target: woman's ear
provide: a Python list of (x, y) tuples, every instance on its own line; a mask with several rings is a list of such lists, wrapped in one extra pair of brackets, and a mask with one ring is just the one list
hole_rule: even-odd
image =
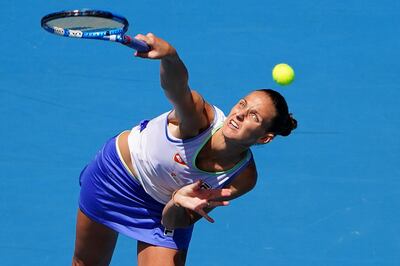
[(266, 134), (257, 141), (258, 144), (266, 144), (273, 140), (273, 139), (275, 136), (275, 135), (271, 133), (268, 133)]

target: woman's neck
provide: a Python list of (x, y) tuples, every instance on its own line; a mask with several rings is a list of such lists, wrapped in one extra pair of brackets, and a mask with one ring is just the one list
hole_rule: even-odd
[(223, 134), (221, 128), (213, 135), (207, 145), (208, 153), (209, 158), (215, 160), (220, 161), (224, 161), (235, 162), (239, 161), (244, 157), (247, 152), (249, 148), (248, 146), (242, 145), (238, 143), (235, 143), (226, 139), (226, 138)]

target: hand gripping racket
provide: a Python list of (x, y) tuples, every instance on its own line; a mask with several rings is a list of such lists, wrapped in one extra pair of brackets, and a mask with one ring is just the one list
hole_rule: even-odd
[(125, 34), (128, 29), (129, 24), (127, 19), (123, 17), (106, 11), (94, 10), (74, 10), (70, 11), (63, 11), (54, 13), (44, 16), (41, 20), (41, 26), (46, 30), (51, 33), (67, 37), (90, 39), (104, 40), (118, 42), (134, 49), (140, 52), (146, 52), (150, 50), (150, 47), (144, 42), (130, 37)]

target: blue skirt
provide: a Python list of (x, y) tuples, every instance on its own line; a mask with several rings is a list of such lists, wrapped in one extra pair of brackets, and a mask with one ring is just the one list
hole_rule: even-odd
[(97, 154), (93, 161), (88, 164), (82, 171), (80, 178), (81, 191), (80, 192), (79, 207), (81, 211), (91, 219), (112, 229), (127, 236), (153, 245), (175, 249), (188, 249), (189, 244), (192, 234), (193, 226), (184, 229), (166, 230), (161, 223), (162, 211), (165, 205), (158, 202), (148, 195), (136, 179), (127, 170), (123, 164), (117, 152), (116, 137), (112, 137)]

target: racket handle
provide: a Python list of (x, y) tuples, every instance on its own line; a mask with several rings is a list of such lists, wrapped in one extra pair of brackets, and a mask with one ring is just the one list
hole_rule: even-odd
[(135, 38), (132, 38), (126, 35), (124, 37), (123, 44), (136, 50), (139, 52), (147, 52), (151, 50), (150, 46), (144, 42), (139, 40)]

